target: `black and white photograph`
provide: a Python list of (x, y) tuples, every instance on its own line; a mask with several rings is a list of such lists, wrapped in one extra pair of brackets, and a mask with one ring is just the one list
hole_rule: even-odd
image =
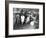
[(38, 29), (39, 27), (39, 9), (35, 9), (27, 8), (13, 8), (13, 29), (15, 30), (28, 29)]
[(7, 11), (9, 12), (7, 12), (8, 16), (8, 23), (7, 21), (8, 24), (6, 29), (8, 30), (7, 34), (8, 32), (8, 36), (27, 36), (25, 35), (29, 36), (42, 35), (44, 35), (44, 23), (43, 18), (44, 20), (43, 16), (44, 18), (44, 13), (43, 13), (45, 8), (44, 7), (44, 3), (40, 3), (32, 2), (33, 3), (29, 2), (31, 3), (27, 2), (9, 2), (8, 6), (9, 6)]

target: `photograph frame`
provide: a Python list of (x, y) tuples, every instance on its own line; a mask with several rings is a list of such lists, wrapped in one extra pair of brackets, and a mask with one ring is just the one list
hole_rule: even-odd
[[(18, 1), (9, 1), (7, 5), (5, 3), (5, 36), (8, 37), (16, 37), (27, 36), (36, 36), (45, 35), (45, 3), (41, 2), (30, 2)], [(9, 23), (8, 25), (9, 19), (9, 3), (17, 3), (28, 4), (37, 4), (35, 5), (39, 4), (37, 5), (43, 5), (43, 33), (33, 34), (29, 34), (17, 35), (8, 35), (8, 30), (9, 32), (8, 28), (9, 30)]]

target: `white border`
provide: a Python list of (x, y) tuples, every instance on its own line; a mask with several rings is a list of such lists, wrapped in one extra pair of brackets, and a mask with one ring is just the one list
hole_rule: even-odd
[[(10, 2), (9, 7), (9, 35), (14, 35), (27, 34), (34, 34), (39, 33), (43, 33), (43, 5), (39, 5), (29, 4), (31, 5), (25, 4), (11, 4)], [(13, 22), (12, 24), (13, 20), (12, 17), (13, 19), (13, 8), (36, 8), (37, 9), (38, 7), (39, 11), (39, 19), (40, 17), (39, 24), (39, 29), (35, 29), (34, 31), (34, 29), (30, 30), (31, 29), (23, 30), (13, 30)]]

